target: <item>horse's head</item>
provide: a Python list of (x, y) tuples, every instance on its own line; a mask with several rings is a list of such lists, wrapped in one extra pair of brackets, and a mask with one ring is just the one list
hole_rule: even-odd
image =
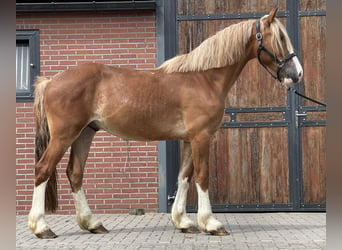
[(286, 85), (292, 84), (301, 81), (303, 76), (303, 69), (295, 53), (285, 27), (275, 16), (278, 9), (274, 9), (267, 15), (256, 21), (257, 57), (260, 63), (272, 76), (281, 82)]

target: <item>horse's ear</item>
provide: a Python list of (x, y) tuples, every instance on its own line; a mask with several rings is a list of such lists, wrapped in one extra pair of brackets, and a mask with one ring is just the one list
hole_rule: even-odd
[(278, 9), (278, 7), (273, 9), (272, 9), (269, 14), (268, 19), (269, 23), (272, 23), (277, 13)]
[(266, 27), (269, 27), (270, 25), (273, 21), (275, 17), (278, 10), (278, 8), (275, 8), (271, 10), (270, 13), (263, 18), (263, 22)]

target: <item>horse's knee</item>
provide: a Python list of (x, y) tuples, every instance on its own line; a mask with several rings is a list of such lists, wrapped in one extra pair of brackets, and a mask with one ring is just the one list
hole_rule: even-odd
[(203, 173), (204, 172), (201, 172), (195, 176), (195, 183), (197, 183), (201, 189), (203, 191), (207, 191), (209, 187), (209, 179), (208, 175)]
[(42, 183), (48, 180), (53, 173), (54, 171), (54, 169), (45, 164), (42, 164), (38, 163), (35, 168), (35, 186), (39, 186)]

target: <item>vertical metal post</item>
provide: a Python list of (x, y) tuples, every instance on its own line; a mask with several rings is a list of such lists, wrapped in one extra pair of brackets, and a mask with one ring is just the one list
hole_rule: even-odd
[[(293, 93), (289, 91), (288, 94), (288, 104), (290, 108), (290, 123), (288, 129), (289, 171), (289, 175), (290, 201), (293, 206), (293, 210), (299, 210), (301, 202), (302, 194), (302, 187), (301, 144), (301, 137), (300, 130), (299, 126), (296, 126), (296, 121), (299, 117), (296, 117), (296, 111), (298, 111), (299, 105), (299, 98)], [(288, 33), (298, 56), (300, 59), (300, 35), (299, 6), (300, 1), (294, 0), (286, 0), (286, 6), (288, 15), (286, 24)], [(298, 89), (299, 88), (299, 84), (296, 84), (295, 88)]]
[[(179, 153), (179, 141), (160, 141), (158, 144), (158, 157), (159, 193), (159, 212), (170, 212), (171, 208), (168, 200), (168, 196), (172, 196), (175, 190), (178, 175), (180, 154)], [(162, 0), (156, 0), (157, 6), (156, 13), (157, 21), (157, 48), (158, 46), (157, 61), (158, 65), (162, 64), (166, 60), (176, 55), (177, 53), (177, 23), (176, 16), (177, 12), (176, 4), (176, 0), (170, 0), (166, 1)]]

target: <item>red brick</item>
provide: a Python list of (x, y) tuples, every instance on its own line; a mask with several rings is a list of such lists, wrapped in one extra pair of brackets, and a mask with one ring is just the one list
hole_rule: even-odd
[(126, 199), (122, 200), (122, 203), (125, 204), (130, 204), (139, 203), (139, 200), (137, 199)]
[[(17, 29), (25, 28), (40, 29), (41, 57), (41, 75), (50, 77), (72, 65), (80, 64), (91, 61), (119, 66), (146, 69), (155, 69), (156, 58), (155, 17), (154, 12), (132, 12), (127, 11), (118, 13), (53, 13), (48, 15), (44, 14), (18, 14), (17, 19)], [(91, 208), (98, 213), (127, 213), (130, 208), (144, 208), (154, 212), (158, 211), (158, 179), (157, 142), (127, 142), (104, 132), (96, 134), (88, 159), (83, 184)], [(27, 214), (30, 208), (34, 183), (34, 144), (35, 128), (32, 110), (32, 103), (18, 103), (16, 124), (17, 130), (17, 178), (16, 182), (17, 202), (17, 214)], [(65, 173), (70, 153), (69, 150), (57, 167), (58, 171), (58, 182), (60, 205), (57, 214), (74, 214), (74, 207), (68, 180)], [(127, 152), (131, 152), (128, 158)], [(126, 204), (122, 204), (123, 199)]]
[(68, 56), (68, 59), (72, 61), (73, 60), (80, 60), (85, 59), (85, 56), (83, 55), (76, 55), (74, 56)]
[(131, 186), (131, 188), (147, 188), (147, 187), (146, 183), (133, 183), (129, 186)]
[(124, 188), (123, 190), (122, 188), (122, 193), (137, 193), (138, 191), (138, 189), (132, 188)]

